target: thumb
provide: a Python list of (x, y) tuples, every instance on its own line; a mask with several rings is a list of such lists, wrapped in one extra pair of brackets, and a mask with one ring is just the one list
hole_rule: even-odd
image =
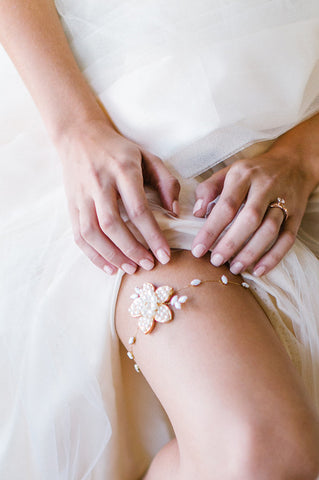
[(224, 185), (225, 178), (230, 166), (228, 166), (220, 170), (212, 175), (207, 179), (198, 185), (196, 189), (196, 199), (193, 210), (193, 214), (198, 217), (202, 217), (209, 214), (215, 204), (213, 203), (216, 199), (221, 193)]
[(146, 151), (142, 151), (143, 159), (143, 173), (145, 181), (153, 187), (155, 188), (159, 195), (163, 207), (170, 211), (177, 216), (179, 215), (179, 204), (178, 200), (179, 198), (180, 186), (179, 182), (175, 176), (171, 174), (160, 158)]

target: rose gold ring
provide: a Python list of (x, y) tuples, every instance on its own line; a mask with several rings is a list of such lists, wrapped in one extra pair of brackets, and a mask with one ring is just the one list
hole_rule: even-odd
[(288, 210), (285, 205), (286, 201), (282, 198), (278, 197), (277, 200), (271, 203), (270, 202), (269, 208), (280, 208), (283, 213), (284, 217), (283, 222), (284, 222), (287, 220), (288, 216)]

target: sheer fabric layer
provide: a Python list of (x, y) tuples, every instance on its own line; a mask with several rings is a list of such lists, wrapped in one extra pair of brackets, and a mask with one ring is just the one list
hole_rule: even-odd
[[(27, 479), (70, 480), (86, 479), (99, 480), (131, 480), (141, 475), (158, 449), (172, 437), (172, 431), (164, 412), (141, 376), (136, 375), (132, 365), (127, 369), (114, 327), (114, 309), (121, 276), (110, 278), (90, 264), (74, 244), (59, 173), (59, 165), (48, 144), (37, 161), (47, 164), (47, 172), (55, 171), (57, 181), (47, 180), (51, 188), (44, 193), (40, 183), (38, 190), (39, 197), (26, 202), (29, 187), (37, 171), (36, 144), (31, 149), (29, 137), (19, 137), (11, 143), (0, 148), (1, 168), (13, 172), (18, 184), (12, 183), (10, 192), (14, 204), (10, 216), (1, 215), (0, 244), (0, 286), (2, 293), (0, 300), (1, 319), (0, 324), (0, 382), (3, 387), (0, 405), (2, 428), (1, 432), (0, 477), (19, 479), (22, 471)], [(278, 267), (261, 280), (245, 275), (302, 378), (319, 412), (319, 331), (318, 313), (319, 263), (318, 258), (319, 244), (316, 230), (319, 222), (319, 190), (310, 199), (299, 240)], [(161, 208), (154, 192), (147, 193), (155, 215), (172, 248), (189, 249), (193, 239), (204, 221), (191, 215), (196, 181), (184, 181), (181, 199), (182, 210), (180, 219), (172, 218)], [(0, 204), (10, 204), (3, 194), (8, 178), (0, 177)]]
[(136, 0), (132, 1), (118, 0), (103, 2), (99, 0), (56, 0), (56, 4), (76, 56), (87, 78), (106, 106), (118, 128), (126, 135), (174, 165), (183, 177), (191, 177), (253, 143), (274, 138), (316, 111), (319, 106), (318, 86), (319, 80), (319, 4), (317, 0), (198, 0)]
[[(173, 434), (163, 411), (141, 376), (126, 370), (113, 323), (115, 303), (121, 277), (110, 278), (90, 264), (74, 244), (64, 195), (59, 161), (45, 134), (36, 110), (6, 56), (0, 51), (1, 88), (0, 147), (0, 378), (3, 393), (0, 398), (0, 477), (15, 480), (22, 478), (37, 480), (131, 480), (141, 475), (156, 452)], [(317, 2), (256, 1), (198, 2), (171, 2), (65, 1), (57, 3), (74, 50), (86, 75), (122, 132), (164, 157), (172, 167), (185, 175), (193, 175), (247, 144), (243, 130), (252, 132), (248, 142), (274, 136), (309, 114), (317, 106)], [(319, 191), (310, 198), (299, 240), (274, 272), (259, 280), (245, 275), (293, 361), (318, 409), (319, 373), (318, 291), (319, 285)], [(192, 216), (196, 180), (182, 180), (181, 219), (170, 218), (162, 209), (153, 193), (148, 193), (150, 203), (171, 247), (188, 249), (203, 221)], [(284, 72), (278, 60), (280, 52), (287, 60)], [(256, 49), (243, 59), (243, 53), (249, 46)], [(288, 74), (295, 61), (298, 66), (293, 74)]]

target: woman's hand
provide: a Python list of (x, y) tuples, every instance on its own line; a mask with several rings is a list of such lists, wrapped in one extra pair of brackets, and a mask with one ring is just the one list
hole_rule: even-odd
[[(194, 214), (201, 217), (205, 215), (208, 204), (220, 195), (204, 225), (194, 240), (192, 250), (194, 256), (199, 257), (206, 253), (212, 246), (211, 263), (217, 267), (229, 261), (231, 273), (238, 274), (253, 266), (253, 275), (260, 276), (268, 272), (277, 265), (294, 243), (306, 206), (308, 197), (319, 182), (319, 114), (305, 121), (282, 136), (273, 144), (269, 151), (252, 159), (243, 159), (216, 173), (198, 186), (196, 193), (197, 200), (194, 209)], [(290, 216), (284, 222), (284, 212), (279, 208), (269, 208), (270, 203), (276, 201), (278, 197), (284, 199)], [(218, 241), (219, 236), (230, 224), (230, 227)]]
[(1, 0), (0, 5), (0, 41), (13, 61), (37, 106), (49, 133), (62, 158), (66, 190), (76, 242), (93, 262), (108, 273), (113, 273), (120, 267), (128, 273), (134, 273), (137, 265), (150, 270), (154, 264), (152, 253), (137, 240), (119, 216), (118, 197), (122, 200), (132, 222), (161, 263), (166, 263), (170, 257), (169, 247), (147, 204), (143, 186), (144, 180), (157, 189), (164, 207), (178, 214), (178, 202), (179, 186), (177, 181), (167, 170), (161, 160), (145, 151), (131, 141), (125, 139), (114, 130), (108, 118), (79, 68), (76, 62), (65, 35), (53, 0), (42, 1), (36, 0)]
[(159, 158), (143, 150), (139, 146), (123, 137), (104, 121), (91, 123), (84, 131), (66, 136), (68, 140), (61, 143), (58, 147), (62, 160), (65, 186), (72, 223), (75, 241), (94, 264), (101, 268), (107, 273), (112, 274), (119, 268), (130, 274), (134, 273), (138, 265), (147, 270), (153, 269), (154, 261), (151, 252), (140, 243), (126, 226), (119, 213), (118, 199), (121, 199), (129, 217), (159, 261), (164, 264), (170, 260), (170, 249), (148, 205), (144, 190), (144, 181), (156, 189), (159, 194), (163, 207), (178, 215), (178, 206), (179, 184), (176, 178), (172, 176)]

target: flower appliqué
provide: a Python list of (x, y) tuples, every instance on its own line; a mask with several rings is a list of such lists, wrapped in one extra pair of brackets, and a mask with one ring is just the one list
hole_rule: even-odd
[(170, 322), (173, 318), (173, 313), (169, 306), (166, 304), (171, 298), (174, 293), (174, 289), (169, 286), (161, 286), (157, 288), (151, 283), (144, 283), (142, 288), (136, 287), (135, 292), (131, 297), (133, 301), (129, 309), (129, 312), (132, 317), (139, 317), (138, 324), (139, 329), (145, 334), (151, 333), (157, 322), (164, 323)]

